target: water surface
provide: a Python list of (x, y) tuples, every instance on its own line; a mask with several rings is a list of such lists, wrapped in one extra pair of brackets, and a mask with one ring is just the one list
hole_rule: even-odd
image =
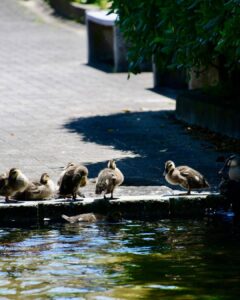
[(210, 300), (240, 299), (240, 251), (239, 229), (235, 226), (228, 222), (190, 221), (186, 220), (182, 221), (165, 220), (157, 222), (148, 222), (128, 221), (117, 224), (62, 224), (40, 228), (1, 228), (0, 233), (0, 299), (95, 299), (99, 300), (122, 299), (149, 299), (184, 300), (197, 299)]

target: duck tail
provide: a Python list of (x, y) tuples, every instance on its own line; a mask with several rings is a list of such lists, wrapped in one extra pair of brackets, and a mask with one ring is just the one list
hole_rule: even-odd
[(65, 220), (69, 222), (71, 222), (71, 221), (70, 217), (67, 216), (63, 214), (61, 217)]
[(206, 179), (204, 177), (204, 184), (207, 189), (208, 187), (209, 189), (210, 185)]

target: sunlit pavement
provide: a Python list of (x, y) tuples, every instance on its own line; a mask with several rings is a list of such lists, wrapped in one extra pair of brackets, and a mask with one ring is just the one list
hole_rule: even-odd
[[(162, 173), (165, 160), (172, 159), (178, 164), (188, 164), (203, 172), (214, 187), (218, 184), (217, 172), (221, 165), (215, 161), (219, 154), (208, 147), (206, 142), (193, 139), (185, 133), (182, 126), (174, 122), (171, 115), (175, 108), (175, 101), (152, 91), (153, 82), (151, 73), (144, 73), (127, 79), (127, 73), (113, 74), (104, 72), (86, 65), (87, 60), (86, 31), (83, 25), (70, 24), (55, 18), (44, 12), (39, 0), (22, 1), (10, 0), (0, 0), (0, 7), (0, 159), (0, 172), (5, 171), (11, 167), (19, 167), (30, 178), (39, 178), (41, 173), (47, 172), (56, 180), (62, 168), (70, 161), (85, 163), (89, 165), (90, 177), (94, 178), (110, 157), (118, 159), (118, 166), (124, 171), (126, 186), (121, 188), (119, 193), (142, 194), (160, 193), (158, 186), (165, 183)], [(93, 182), (85, 192), (91, 196), (94, 191)]]

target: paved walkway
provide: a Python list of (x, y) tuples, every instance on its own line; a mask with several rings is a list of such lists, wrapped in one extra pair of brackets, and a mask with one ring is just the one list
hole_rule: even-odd
[[(222, 166), (215, 162), (219, 153), (206, 149), (207, 143), (193, 139), (185, 133), (182, 127), (172, 121), (171, 114), (175, 108), (175, 101), (151, 91), (152, 83), (152, 73), (146, 73), (136, 76), (131, 76), (129, 81), (126, 74), (114, 74), (106, 73), (86, 65), (86, 34), (84, 26), (66, 24), (47, 15), (35, 14), (28, 6), (40, 1), (34, 0), (27, 1), (24, 6), (20, 0), (0, 0), (0, 166), (1, 172), (12, 167), (19, 167), (31, 178), (38, 178), (42, 172), (48, 172), (56, 180), (62, 167), (70, 161), (82, 162), (89, 165), (90, 177), (95, 177), (102, 166), (111, 158), (119, 159), (119, 165), (125, 174), (127, 187), (123, 187), (121, 191), (125, 193), (158, 193), (158, 185), (165, 184), (162, 174), (164, 162), (168, 159), (172, 159), (178, 164), (189, 164), (203, 172), (213, 185), (217, 184), (217, 170)], [(92, 186), (87, 192), (93, 193)]]

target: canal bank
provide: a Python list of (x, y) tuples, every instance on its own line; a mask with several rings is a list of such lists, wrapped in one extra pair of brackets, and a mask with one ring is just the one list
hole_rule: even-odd
[(86, 198), (82, 200), (73, 201), (65, 199), (60, 199), (41, 201), (20, 201), (16, 203), (10, 203), (0, 202), (0, 224), (40, 224), (47, 220), (54, 222), (60, 222), (62, 214), (70, 215), (74, 215), (91, 212), (103, 214), (116, 211), (121, 212), (124, 219), (152, 220), (156, 220), (172, 218), (198, 218), (203, 217), (208, 209), (217, 209), (221, 208), (226, 204), (224, 198), (218, 194), (202, 194), (198, 193), (190, 196), (182, 195), (160, 196), (156, 195), (142, 196), (123, 196), (119, 198), (111, 200), (107, 199), (91, 198)]

